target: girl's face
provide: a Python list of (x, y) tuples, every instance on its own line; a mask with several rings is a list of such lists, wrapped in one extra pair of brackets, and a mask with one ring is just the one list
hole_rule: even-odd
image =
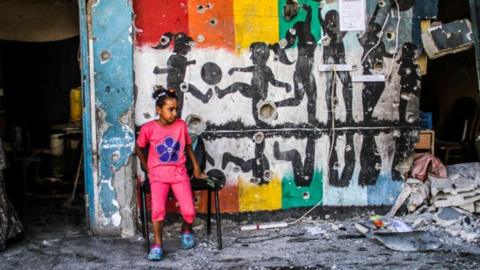
[(177, 106), (178, 108), (177, 100), (174, 98), (167, 98), (161, 107), (157, 106), (156, 107), (156, 111), (160, 118), (160, 120), (163, 124), (167, 125), (171, 124), (176, 120), (177, 112)]

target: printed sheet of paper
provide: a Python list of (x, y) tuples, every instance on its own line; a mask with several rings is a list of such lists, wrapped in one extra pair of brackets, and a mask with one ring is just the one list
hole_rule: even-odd
[(342, 31), (365, 31), (366, 27), (366, 0), (339, 0), (340, 29)]

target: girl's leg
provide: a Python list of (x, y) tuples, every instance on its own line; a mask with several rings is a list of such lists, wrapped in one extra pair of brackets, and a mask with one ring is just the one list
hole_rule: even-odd
[(172, 184), (172, 190), (180, 206), (180, 211), (182, 216), (184, 220), (184, 223), (182, 227), (182, 231), (192, 231), (192, 225), (194, 221), (196, 215), (191, 188), (190, 181), (183, 181), (178, 183)]
[(169, 185), (165, 183), (159, 182), (151, 182), (152, 208), (152, 220), (154, 231), (155, 245), (162, 246), (162, 241), (163, 221), (165, 217), (165, 211), (167, 198), (169, 190)]
[(163, 243), (162, 241), (163, 237), (163, 221), (153, 221), (154, 237), (154, 241), (156, 246), (162, 247)]

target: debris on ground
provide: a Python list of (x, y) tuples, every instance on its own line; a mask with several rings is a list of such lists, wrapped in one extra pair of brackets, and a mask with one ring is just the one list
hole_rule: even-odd
[[(480, 238), (480, 220), (478, 215), (480, 212), (480, 163), (477, 162), (473, 163), (465, 163), (446, 166), (446, 177), (438, 177), (428, 173), (428, 178), (423, 181), (419, 179), (411, 178), (407, 179), (403, 189), (389, 213), (388, 212), (384, 219), (392, 219), (395, 215), (402, 205), (406, 205), (408, 214), (399, 218), (411, 226), (415, 230), (438, 231), (443, 232), (462, 241), (476, 243)], [(437, 164), (438, 169), (444, 165)]]

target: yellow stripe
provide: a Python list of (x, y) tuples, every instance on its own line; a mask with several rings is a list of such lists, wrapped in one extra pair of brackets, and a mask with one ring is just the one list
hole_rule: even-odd
[(271, 210), (276, 210), (281, 209), (282, 203), (282, 197), (281, 180), (278, 176), (274, 176), (270, 182), (266, 185), (259, 185), (250, 183), (249, 181), (241, 178), (238, 179), (239, 187), (239, 211), (242, 212), (252, 211)]
[(256, 42), (260, 42), (273, 43), (278, 42), (279, 38), (278, 7), (278, 1), (274, 0), (264, 1), (266, 0), (234, 0), (234, 15), (236, 46), (236, 52), (241, 54), (241, 51), (249, 48), (251, 43)]

